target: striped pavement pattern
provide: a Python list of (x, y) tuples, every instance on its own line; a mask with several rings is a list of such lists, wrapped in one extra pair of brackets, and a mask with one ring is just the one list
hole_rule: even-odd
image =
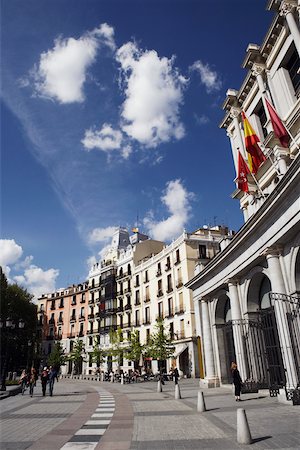
[(105, 432), (112, 419), (115, 409), (115, 401), (113, 396), (104, 390), (100, 390), (99, 393), (100, 398), (98, 406), (90, 418), (75, 434), (60, 450), (94, 450), (102, 436)]

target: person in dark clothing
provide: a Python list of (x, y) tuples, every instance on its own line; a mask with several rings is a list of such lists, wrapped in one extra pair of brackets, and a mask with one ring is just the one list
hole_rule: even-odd
[(235, 389), (235, 400), (237, 401), (241, 401), (240, 397), (242, 384), (242, 380), (240, 376), (240, 374), (237, 368), (237, 364), (234, 362), (232, 362), (231, 365), (231, 370), (233, 382)]
[(179, 372), (176, 366), (173, 370), (173, 376), (175, 384), (176, 386), (178, 383), (179, 376)]
[(49, 379), (49, 393), (51, 397), (53, 394), (54, 383), (56, 379), (58, 382), (58, 375), (56, 369), (51, 366), (50, 365), (49, 375), (48, 373)]
[(44, 367), (44, 368), (41, 374), (42, 391), (43, 396), (47, 395), (46, 394), (46, 388), (49, 377), (49, 375), (47, 367)]

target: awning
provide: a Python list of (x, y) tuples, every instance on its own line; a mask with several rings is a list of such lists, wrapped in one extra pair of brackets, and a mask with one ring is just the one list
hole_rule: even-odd
[(188, 345), (185, 343), (177, 345), (176, 344), (175, 351), (173, 357), (173, 358), (177, 358), (187, 347), (188, 349)]

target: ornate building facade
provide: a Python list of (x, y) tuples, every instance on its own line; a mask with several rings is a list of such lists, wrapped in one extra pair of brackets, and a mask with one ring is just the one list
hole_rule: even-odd
[[(241, 112), (245, 113), (260, 140), (260, 147), (266, 158), (257, 171), (255, 178), (248, 173), (249, 193), (236, 188), (231, 197), (238, 200), (246, 222), (227, 246), (186, 285), (192, 289), (196, 315), (197, 333), (202, 339), (205, 372), (201, 384), (208, 387), (231, 382), (230, 363), (236, 360), (243, 379), (254, 380), (262, 387), (268, 387), (281, 394), (281, 388), (292, 389), (300, 382), (300, 323), (299, 306), (300, 284), (300, 226), (299, 222), (300, 208), (299, 150), (300, 146), (300, 51), (299, 8), (296, 1), (270, 0), (267, 8), (274, 13), (274, 18), (262, 44), (248, 46), (243, 66), (248, 72), (239, 90), (228, 89), (224, 104), (225, 116), (220, 126), (226, 131), (230, 141), (235, 167), (238, 173), (238, 150), (246, 160), (247, 154), (243, 133), (243, 123)], [(282, 146), (276, 135), (266, 103), (266, 99), (273, 105), (288, 132), (289, 138), (288, 146)]]

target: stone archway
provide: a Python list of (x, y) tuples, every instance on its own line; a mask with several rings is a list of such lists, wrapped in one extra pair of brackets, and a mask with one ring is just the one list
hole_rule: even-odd
[(251, 375), (254, 378), (263, 385), (274, 386), (285, 385), (285, 378), (284, 369), (274, 308), (270, 301), (271, 283), (266, 274), (262, 272), (256, 272), (249, 284), (247, 300), (247, 314), (248, 320), (247, 333), (244, 334), (246, 346), (248, 363)]
[(220, 370), (220, 376), (222, 383), (228, 384), (232, 382), (231, 376), (230, 367), (231, 362), (236, 360), (235, 350), (233, 336), (233, 332), (231, 320), (231, 311), (230, 300), (227, 293), (223, 293), (218, 297), (216, 306), (215, 311), (215, 323), (219, 356)]

